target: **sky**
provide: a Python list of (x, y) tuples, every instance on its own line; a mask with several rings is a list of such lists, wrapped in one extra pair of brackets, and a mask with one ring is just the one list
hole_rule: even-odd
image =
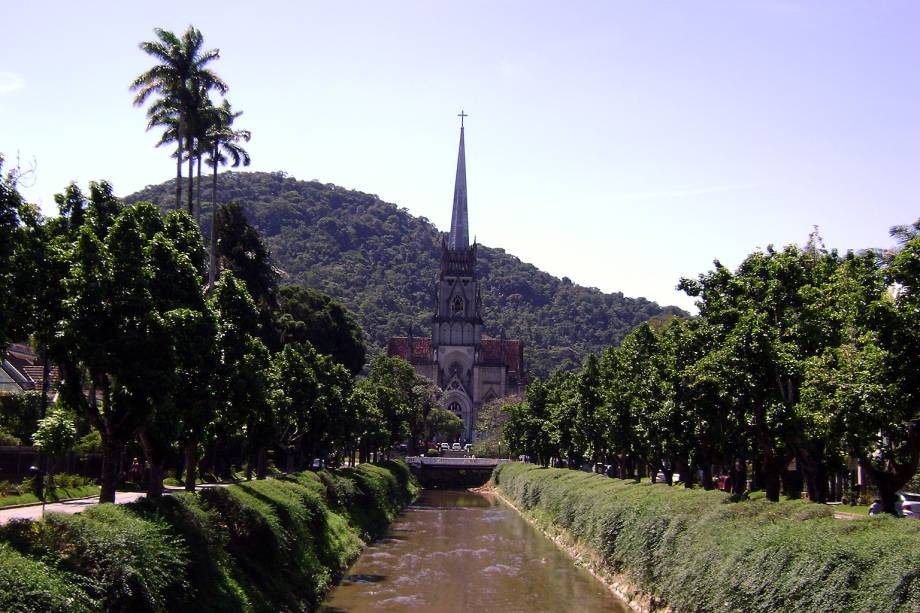
[(470, 228), (481, 244), (503, 249), (551, 273), (580, 284), (693, 309), (693, 300), (675, 289), (679, 278), (707, 272), (716, 258), (734, 268), (754, 249), (805, 242), (816, 225), (827, 247), (842, 250), (892, 246), (888, 228), (920, 218), (920, 3), (913, 1), (805, 1), (563, 2), (518, 1), (162, 2), (28, 1), (0, 4), (0, 150), (10, 163), (35, 169), (21, 191), (50, 215), (57, 210), (52, 197), (72, 181), (110, 180), (120, 196), (172, 178), (175, 168), (167, 150), (153, 148), (160, 135), (147, 131), (144, 110), (133, 106), (129, 83), (154, 62), (137, 47), (159, 27), (181, 32), (192, 23), (222, 55), (211, 67), (231, 86), (227, 97), (243, 114), (235, 125), (251, 130), (252, 170), (271, 171), (373, 193), (435, 223), (443, 231), (449, 227), (461, 109), (465, 110)]

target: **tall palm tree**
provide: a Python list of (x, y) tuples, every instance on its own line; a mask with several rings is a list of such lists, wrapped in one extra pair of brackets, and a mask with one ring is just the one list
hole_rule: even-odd
[[(175, 139), (178, 151), (176, 196), (177, 208), (181, 200), (182, 156), (184, 150), (190, 158), (193, 145), (196, 114), (202, 103), (201, 91), (217, 90), (223, 95), (229, 88), (220, 77), (205, 66), (219, 57), (219, 49), (213, 49), (202, 52), (203, 37), (200, 31), (190, 25), (181, 37), (168, 30), (157, 28), (153, 31), (159, 40), (141, 42), (140, 48), (159, 62), (136, 78), (130, 86), (135, 93), (134, 106), (141, 106), (154, 94), (159, 95), (175, 112)], [(190, 186), (189, 207), (191, 213), (192, 197)], [(147, 113), (151, 120), (152, 107)]]
[(229, 102), (225, 99), (220, 107), (215, 107), (208, 113), (209, 125), (205, 139), (209, 146), (207, 164), (213, 167), (212, 186), (212, 213), (211, 236), (209, 256), (209, 268), (208, 291), (212, 291), (216, 278), (216, 251), (217, 199), (217, 188), (218, 166), (230, 163), (231, 167), (248, 166), (251, 161), (249, 154), (239, 143), (249, 141), (251, 137), (251, 132), (247, 130), (235, 130), (232, 125), (235, 119), (241, 115), (242, 111), (233, 112)]

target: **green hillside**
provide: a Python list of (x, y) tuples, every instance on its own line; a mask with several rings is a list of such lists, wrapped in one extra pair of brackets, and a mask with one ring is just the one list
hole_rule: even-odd
[[(411, 325), (417, 335), (428, 335), (440, 254), (440, 234), (435, 225), (373, 195), (312, 181), (300, 181), (281, 173), (227, 173), (220, 175), (219, 202), (240, 202), (251, 223), (261, 231), (285, 282), (319, 289), (342, 301), (355, 312), (368, 337), (370, 353), (382, 351), (389, 336), (405, 335)], [(577, 367), (586, 355), (618, 342), (636, 325), (655, 316), (684, 315), (677, 307), (662, 307), (648, 300), (623, 297), (621, 293), (606, 294), (597, 289), (583, 287), (543, 272), (499, 248), (480, 246), (479, 261), (487, 335), (524, 339), (527, 365), (531, 375), (544, 376), (557, 368)], [(129, 195), (125, 201), (148, 200), (166, 208), (174, 206), (174, 180)], [(210, 202), (204, 201), (202, 221), (205, 230), (210, 229)], [(203, 198), (210, 198), (210, 180), (206, 181)]]

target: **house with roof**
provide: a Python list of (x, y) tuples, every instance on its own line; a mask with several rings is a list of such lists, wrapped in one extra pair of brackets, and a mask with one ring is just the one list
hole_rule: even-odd
[[(42, 389), (44, 374), (44, 364), (41, 358), (27, 343), (13, 343), (7, 348), (0, 366), (0, 394), (16, 394), (28, 391)], [(59, 376), (58, 369), (53, 365), (49, 372), (49, 389), (56, 389)]]

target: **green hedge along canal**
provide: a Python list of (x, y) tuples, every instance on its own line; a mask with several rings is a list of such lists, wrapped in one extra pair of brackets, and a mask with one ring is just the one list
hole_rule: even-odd
[(565, 553), (495, 496), (466, 491), (425, 490), (417, 502), (411, 506), (393, 523), (387, 536), (371, 544), (331, 592), (321, 610), (328, 612), (359, 612), (372, 610), (431, 611), (531, 611), (574, 612), (607, 611), (626, 612), (628, 608), (587, 571), (575, 565)]

